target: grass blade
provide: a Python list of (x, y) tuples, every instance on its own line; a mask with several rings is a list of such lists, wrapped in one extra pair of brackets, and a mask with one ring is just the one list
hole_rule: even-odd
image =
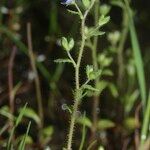
[[(85, 124), (84, 122), (82, 132), (82, 137), (80, 145), (79, 150), (82, 150), (84, 145), (86, 135), (86, 131)], [(84, 113), (84, 117), (86, 117), (86, 113)]]
[(7, 144), (7, 150), (11, 150), (12, 148), (12, 143), (11, 143), (15, 129), (15, 126), (14, 126), (11, 131)]
[(31, 120), (28, 125), (26, 133), (24, 137), (19, 146), (19, 150), (24, 150), (25, 148), (26, 140), (26, 136), (27, 138), (30, 128), (31, 124)]
[(150, 119), (150, 90), (149, 93), (147, 105), (146, 110), (144, 116), (143, 125), (142, 126), (141, 137), (141, 141), (140, 146), (143, 147), (141, 146), (145, 143), (147, 136), (149, 127)]
[(21, 121), (25, 111), (27, 104), (28, 103), (26, 103), (22, 110), (17, 118), (17, 119), (14, 126), (11, 131), (7, 144), (7, 150), (11, 150), (13, 145), (12, 144), (13, 135), (16, 128)]
[(131, 10), (132, 11), (127, 0), (125, 0), (126, 7), (129, 17), (129, 27), (131, 40), (133, 52), (134, 56), (135, 64), (137, 72), (137, 74), (139, 85), (141, 97), (143, 106), (145, 107), (146, 105), (146, 87), (145, 78), (144, 71), (144, 67), (142, 59), (141, 51), (138, 40), (136, 31), (132, 15), (132, 14)]
[(20, 112), (18, 117), (17, 118), (15, 125), (15, 127), (17, 127), (21, 121), (23, 116), (24, 116), (24, 114), (26, 110), (27, 103), (26, 103), (21, 112)]

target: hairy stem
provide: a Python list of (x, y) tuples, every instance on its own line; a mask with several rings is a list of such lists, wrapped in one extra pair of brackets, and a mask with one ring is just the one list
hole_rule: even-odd
[[(76, 95), (79, 95), (80, 82), (79, 81), (79, 72), (81, 59), (84, 48), (85, 42), (84, 29), (85, 19), (83, 20), (82, 21), (81, 34), (82, 38), (80, 50), (78, 59), (77, 64), (75, 68), (75, 84), (76, 88), (75, 86), (76, 90), (74, 91), (76, 91)], [(72, 141), (74, 129), (76, 116), (76, 113), (78, 109), (79, 101), (78, 96), (76, 96), (76, 98), (74, 102), (73, 111), (71, 118), (70, 128), (69, 130), (68, 141), (67, 150), (71, 150), (72, 145)]]
[(76, 113), (78, 109), (80, 98), (80, 78), (79, 80), (80, 72), (80, 66), (83, 53), (85, 45), (86, 38), (84, 33), (85, 27), (85, 21), (87, 17), (88, 14), (92, 8), (96, 0), (92, 0), (90, 5), (88, 9), (85, 12), (83, 16), (82, 18), (81, 16), (81, 44), (78, 57), (77, 60), (76, 66), (75, 69), (75, 90), (76, 94), (73, 107), (73, 111), (72, 113), (70, 125), (68, 138), (67, 149), (67, 150), (71, 150), (72, 148), (72, 141), (74, 130), (76, 117)]

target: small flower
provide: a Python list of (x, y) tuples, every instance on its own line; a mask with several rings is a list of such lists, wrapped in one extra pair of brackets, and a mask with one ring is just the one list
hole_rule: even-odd
[(72, 4), (75, 0), (62, 0), (64, 1), (60, 4), (68, 5)]

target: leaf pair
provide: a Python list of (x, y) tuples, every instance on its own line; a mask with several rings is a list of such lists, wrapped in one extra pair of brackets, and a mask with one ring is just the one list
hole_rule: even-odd
[(69, 51), (73, 49), (74, 45), (74, 39), (72, 38), (71, 37), (69, 41), (64, 37), (63, 37), (61, 42), (62, 46), (64, 49), (65, 50), (69, 52)]
[(87, 65), (86, 69), (86, 73), (88, 80), (93, 80), (100, 76), (102, 72), (102, 70), (99, 70), (95, 71), (93, 67), (94, 66)]

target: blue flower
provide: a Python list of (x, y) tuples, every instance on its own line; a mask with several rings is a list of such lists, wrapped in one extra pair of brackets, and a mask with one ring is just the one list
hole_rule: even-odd
[(62, 0), (64, 1), (60, 4), (69, 5), (73, 2), (75, 1), (73, 0)]

